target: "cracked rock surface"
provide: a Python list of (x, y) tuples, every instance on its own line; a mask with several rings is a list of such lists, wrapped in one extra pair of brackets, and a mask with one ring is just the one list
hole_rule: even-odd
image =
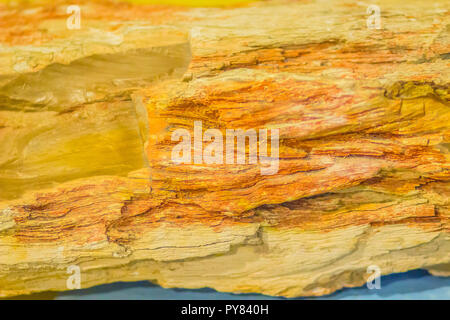
[[(0, 5), (0, 252), (0, 295), (4, 297), (50, 290), (66, 290), (67, 268), (72, 265), (80, 266), (82, 288), (118, 281), (148, 280), (166, 287), (200, 288), (208, 287), (227, 292), (252, 292), (289, 297), (323, 295), (345, 287), (359, 286), (366, 283), (368, 266), (378, 265), (383, 275), (422, 268), (441, 276), (450, 276), (450, 18), (447, 1), (380, 1), (382, 29), (367, 29), (365, 5), (349, 1), (329, 0), (325, 6), (323, 1), (267, 1), (222, 8), (197, 8), (132, 4), (102, 1), (81, 3), (81, 30), (66, 29), (66, 2)], [(252, 129), (279, 129), (279, 166), (276, 175), (260, 175), (260, 164), (174, 164), (170, 157), (176, 143), (171, 138), (176, 129), (187, 129), (193, 138), (195, 121), (202, 121), (203, 130)]]

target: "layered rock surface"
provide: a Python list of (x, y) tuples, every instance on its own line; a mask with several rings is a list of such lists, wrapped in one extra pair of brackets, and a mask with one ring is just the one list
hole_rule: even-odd
[[(76, 265), (81, 269), (81, 287), (117, 281), (149, 280), (166, 287), (211, 288), (232, 292), (254, 292), (291, 297), (328, 294), (343, 287), (362, 285), (368, 279), (367, 267), (377, 265), (384, 274), (424, 268), (438, 275), (448, 275), (450, 268), (450, 196), (449, 13), (445, 1), (437, 1), (432, 5), (425, 1), (380, 1), (382, 29), (367, 29), (365, 5), (332, 0), (304, 2), (260, 2), (228, 8), (196, 8), (124, 4), (104, 2), (81, 4), (81, 30), (66, 30), (66, 3), (2, 6), (0, 24), (0, 142), (3, 152), (0, 156), (0, 295), (8, 296), (48, 290), (66, 290), (67, 266)], [(201, 120), (204, 131), (217, 128), (225, 137), (227, 129), (279, 129), (279, 161), (277, 174), (261, 175), (261, 164), (174, 164), (172, 134), (178, 129), (187, 129), (194, 137), (194, 123)]]

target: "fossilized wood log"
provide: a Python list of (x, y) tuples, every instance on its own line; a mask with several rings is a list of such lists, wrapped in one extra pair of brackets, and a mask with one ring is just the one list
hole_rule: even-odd
[[(8, 296), (48, 290), (66, 290), (67, 266), (80, 266), (82, 288), (117, 281), (149, 280), (166, 287), (207, 288), (233, 292), (253, 292), (290, 297), (327, 294), (343, 287), (359, 286), (367, 280), (367, 266), (378, 265), (383, 274), (425, 268), (438, 275), (450, 274), (450, 195), (449, 12), (445, 1), (378, 1), (382, 14), (382, 30), (366, 28), (366, 7), (350, 1), (264, 2), (229, 8), (198, 8), (134, 5), (104, 2), (82, 4), (82, 29), (66, 30), (65, 3), (32, 5), (0, 6), (0, 146), (0, 295)], [(203, 129), (280, 129), (279, 171), (274, 175), (260, 175), (260, 164), (223, 165), (189, 164), (176, 165), (171, 160), (172, 134), (178, 127), (193, 131), (194, 121), (202, 121)]]

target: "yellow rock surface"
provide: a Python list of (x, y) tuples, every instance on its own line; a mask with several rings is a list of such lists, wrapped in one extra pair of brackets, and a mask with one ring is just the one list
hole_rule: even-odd
[[(447, 1), (380, 1), (382, 29), (367, 29), (367, 7), (354, 1), (327, 1), (326, 5), (321, 1), (268, 1), (213, 8), (147, 5), (100, 1), (81, 3), (81, 30), (66, 29), (66, 2), (0, 5), (0, 143), (3, 152), (0, 156), (0, 296), (10, 296), (50, 290), (67, 290), (68, 266), (80, 266), (82, 288), (117, 281), (149, 280), (166, 287), (200, 288), (205, 286), (228, 292), (253, 292), (291, 297), (328, 294), (340, 288), (363, 285), (368, 277), (367, 268), (375, 264), (385, 274), (423, 268), (440, 275), (448, 275), (450, 262), (450, 193), (449, 14)], [(204, 129), (218, 129), (225, 137), (227, 129), (279, 129), (279, 161), (277, 174), (261, 175), (260, 164), (174, 164), (170, 156), (176, 143), (171, 138), (176, 129), (186, 129), (194, 137), (194, 123), (201, 120)]]

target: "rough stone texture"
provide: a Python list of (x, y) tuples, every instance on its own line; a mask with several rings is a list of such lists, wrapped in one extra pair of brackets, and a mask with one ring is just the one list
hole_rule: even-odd
[[(352, 1), (267, 1), (226, 8), (198, 8), (87, 2), (82, 5), (82, 30), (66, 30), (65, 3), (0, 5), (0, 182), (0, 295), (8, 296), (48, 290), (66, 290), (67, 266), (78, 265), (81, 269), (82, 287), (117, 281), (149, 280), (166, 287), (207, 288), (233, 292), (254, 292), (291, 297), (328, 294), (340, 288), (362, 285), (368, 277), (367, 266), (378, 265), (384, 274), (424, 268), (438, 275), (450, 275), (450, 115), (449, 90), (450, 20), (447, 1), (385, 1), (380, 1), (382, 30), (366, 28), (366, 6)], [(280, 167), (277, 175), (261, 175), (259, 165), (176, 165), (171, 162), (171, 133), (178, 128), (192, 129), (195, 120), (203, 122), (203, 129), (280, 129)]]

